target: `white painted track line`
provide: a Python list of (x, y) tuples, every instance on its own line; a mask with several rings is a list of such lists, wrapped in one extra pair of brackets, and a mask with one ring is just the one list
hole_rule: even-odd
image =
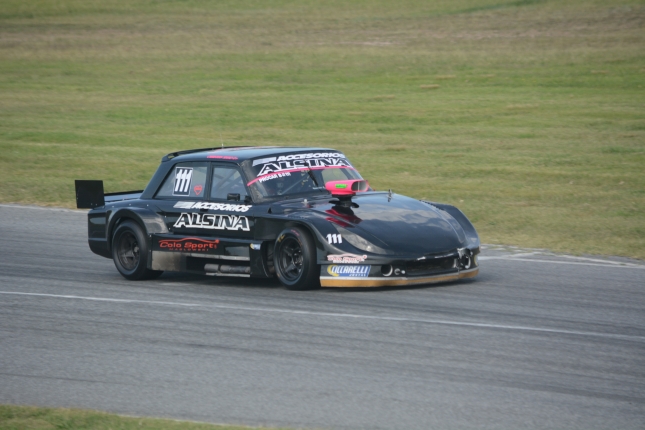
[(525, 331), (569, 335), (590, 336), (641, 342), (645, 341), (645, 336), (623, 335), (619, 334), (545, 328), (539, 327), (520, 326), (469, 322), (412, 318), (380, 316), (340, 313), (321, 312), (272, 308), (250, 307), (218, 304), (214, 303), (206, 304), (125, 299), (119, 299), (99, 297), (89, 297), (70, 295), (62, 295), (5, 291), (0, 291), (0, 294), (74, 300), (98, 301), (103, 302), (123, 303), (185, 307), (200, 308), (206, 310), (211, 309), (241, 311), (288, 314), (293, 315), (302, 315), (323, 317), (361, 319), (398, 322), (408, 322), (480, 328)]
[[(640, 265), (632, 263), (607, 261), (594, 259), (587, 259), (592, 261), (602, 261), (602, 263), (586, 262), (585, 259), (580, 259), (584, 261), (560, 261), (536, 259), (523, 258), (512, 256), (477, 256), (478, 260), (483, 261), (494, 260), (498, 260), (522, 262), (529, 262), (551, 264), (581, 265), (586, 266), (592, 266), (610, 268), (637, 269), (645, 270), (645, 265)], [(567, 256), (561, 256), (567, 258), (577, 258), (579, 257)]]

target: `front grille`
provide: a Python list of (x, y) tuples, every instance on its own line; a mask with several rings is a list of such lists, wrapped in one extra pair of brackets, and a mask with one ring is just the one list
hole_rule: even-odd
[(406, 268), (406, 274), (409, 276), (422, 276), (452, 272), (457, 271), (455, 264), (456, 257), (452, 256), (451, 257), (437, 258), (427, 258), (423, 260), (412, 261), (407, 263)]

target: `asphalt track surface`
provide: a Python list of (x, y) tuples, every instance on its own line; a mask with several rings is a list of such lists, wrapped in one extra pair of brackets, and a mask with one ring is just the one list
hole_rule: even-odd
[(480, 277), (462, 282), (406, 289), (287, 291), (274, 282), (218, 279), (169, 273), (154, 281), (130, 282), (121, 278), (111, 261), (92, 254), (87, 245), (84, 212), (0, 205), (0, 403), (96, 409), (130, 415), (164, 417), (210, 422), (303, 428), (370, 429), (524, 428), (645, 429), (645, 265), (639, 261), (599, 258), (579, 258), (489, 247), (482, 253)]

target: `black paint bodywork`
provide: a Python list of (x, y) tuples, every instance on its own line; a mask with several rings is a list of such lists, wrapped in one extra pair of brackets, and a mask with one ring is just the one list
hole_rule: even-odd
[[(125, 220), (133, 220), (141, 226), (148, 240), (148, 268), (153, 270), (182, 271), (220, 276), (245, 276), (265, 278), (274, 276), (272, 256), (276, 238), (286, 227), (299, 226), (309, 232), (316, 243), (317, 263), (321, 268), (321, 280), (327, 279), (329, 286), (403, 285), (457, 279), (468, 273), (475, 275), (478, 269), (476, 257), (480, 250), (480, 242), (476, 230), (463, 213), (453, 206), (419, 200), (389, 192), (370, 191), (357, 193), (349, 204), (341, 204), (327, 192), (316, 191), (286, 198), (260, 198), (249, 191), (247, 200), (212, 201), (207, 198), (155, 197), (158, 190), (179, 163), (202, 162), (217, 166), (234, 165), (244, 172), (245, 182), (253, 180), (252, 163), (265, 157), (289, 154), (340, 153), (334, 150), (323, 148), (242, 147), (185, 151), (166, 155), (143, 192), (104, 194), (104, 206), (94, 207), (88, 212), (88, 240), (92, 252), (112, 259), (111, 241), (116, 227)], [(193, 221), (229, 224), (244, 221), (238, 230), (210, 230), (188, 226), (176, 227), (181, 217)], [(362, 277), (359, 284), (351, 284), (358, 279), (342, 278), (330, 266), (367, 267), (369, 274)], [(187, 209), (188, 202), (212, 203), (211, 207)], [(202, 196), (209, 196), (210, 168)], [(329, 235), (340, 235), (342, 242), (334, 244)], [(184, 207), (174, 207), (181, 201)]]

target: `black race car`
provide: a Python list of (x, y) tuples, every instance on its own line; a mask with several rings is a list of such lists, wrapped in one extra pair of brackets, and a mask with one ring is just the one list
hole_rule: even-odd
[(316, 287), (367, 287), (416, 285), (474, 277), (478, 272), (477, 254), (481, 251), (476, 229), (461, 211), (450, 205), (418, 200), (386, 191), (374, 191), (340, 151), (323, 148), (269, 147), (233, 147), (188, 150), (167, 154), (144, 191), (104, 194), (102, 181), (76, 181), (77, 208), (91, 208), (88, 214), (89, 247), (94, 253), (114, 260), (117, 269), (128, 280), (154, 279), (164, 271), (183, 271), (208, 275), (267, 278), (275, 276), (289, 289), (304, 289)]

